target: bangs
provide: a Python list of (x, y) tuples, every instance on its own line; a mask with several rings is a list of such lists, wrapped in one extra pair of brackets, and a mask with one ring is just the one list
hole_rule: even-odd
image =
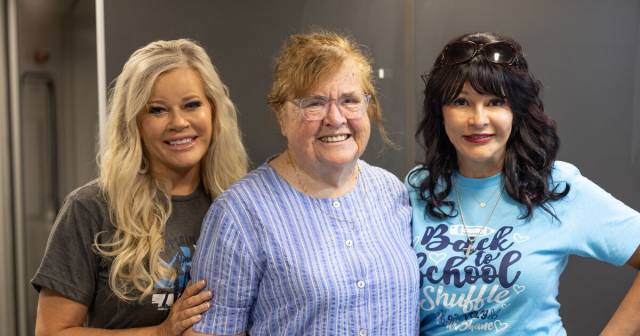
[(295, 64), (290, 74), (290, 80), (289, 80), (294, 97), (302, 97), (307, 95), (326, 79), (335, 73), (342, 65), (346, 60), (346, 55), (339, 50), (330, 47), (317, 50), (313, 50), (315, 54), (309, 53), (299, 60), (300, 64)]
[(499, 65), (487, 62), (469, 62), (443, 69), (442, 83), (439, 83), (442, 90), (441, 100), (443, 104), (449, 104), (455, 100), (462, 90), (464, 83), (468, 81), (475, 91), (484, 95), (492, 95), (503, 98), (507, 98), (507, 76), (504, 66)]

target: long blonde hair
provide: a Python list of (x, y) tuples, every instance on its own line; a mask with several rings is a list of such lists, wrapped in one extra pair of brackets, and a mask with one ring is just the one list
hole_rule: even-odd
[(158, 180), (149, 173), (141, 173), (141, 168), (148, 165), (144, 157), (143, 144), (136, 119), (138, 114), (144, 109), (158, 76), (177, 67), (189, 67), (199, 73), (203, 83), (205, 93), (213, 108), (213, 129), (211, 143), (205, 156), (201, 162), (201, 182), (209, 196), (213, 199), (246, 173), (248, 161), (237, 123), (236, 109), (229, 97), (228, 90), (221, 80), (204, 49), (194, 42), (186, 39), (169, 41), (155, 41), (134, 52), (124, 66), (110, 93), (108, 118), (104, 144), (98, 156), (100, 186), (108, 203), (111, 221), (116, 229), (111, 236), (101, 239), (102, 233), (96, 236), (94, 246), (99, 253), (112, 261), (109, 277), (109, 284), (114, 293), (123, 300), (141, 299), (150, 295), (154, 287), (163, 277), (175, 278), (175, 272), (161, 262), (160, 257), (165, 242), (163, 236), (166, 223), (172, 212), (170, 195), (162, 189)]

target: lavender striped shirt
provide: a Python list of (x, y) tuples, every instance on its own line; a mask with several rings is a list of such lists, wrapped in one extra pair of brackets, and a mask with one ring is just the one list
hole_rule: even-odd
[(321, 199), (309, 197), (295, 190), (266, 163), (256, 169), (217, 198), (205, 218), (192, 266), (192, 279), (207, 279), (209, 289), (213, 291), (212, 307), (194, 327), (196, 332), (223, 335), (235, 334), (247, 331), (253, 336), (266, 335), (417, 335), (419, 266), (411, 246), (410, 222), (411, 210), (404, 186), (396, 177), (384, 170), (360, 161), (361, 175), (354, 190), (339, 198)]

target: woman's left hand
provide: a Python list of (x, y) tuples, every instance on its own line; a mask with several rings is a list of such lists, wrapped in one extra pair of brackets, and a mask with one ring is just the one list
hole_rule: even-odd
[(213, 294), (209, 291), (202, 291), (205, 287), (205, 281), (201, 280), (194, 283), (189, 282), (183, 293), (173, 304), (168, 316), (158, 327), (158, 334), (161, 336), (176, 336), (180, 335), (194, 324), (201, 320), (202, 316), (201, 314), (208, 310), (210, 306), (209, 302)]

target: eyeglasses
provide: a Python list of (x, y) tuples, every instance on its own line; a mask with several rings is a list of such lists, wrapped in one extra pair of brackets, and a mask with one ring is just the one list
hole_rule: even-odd
[(366, 110), (371, 97), (370, 95), (364, 94), (346, 94), (334, 99), (323, 96), (315, 96), (293, 99), (292, 101), (300, 110), (306, 120), (313, 121), (323, 120), (327, 114), (333, 101), (346, 119), (356, 119), (361, 118)]
[(472, 59), (479, 54), (483, 56), (487, 61), (498, 64), (508, 65), (512, 65), (517, 58), (517, 51), (511, 44), (503, 41), (484, 44), (478, 44), (471, 41), (461, 41), (452, 43), (446, 46), (442, 54), (441, 64), (446, 65), (451, 65), (464, 63)]

